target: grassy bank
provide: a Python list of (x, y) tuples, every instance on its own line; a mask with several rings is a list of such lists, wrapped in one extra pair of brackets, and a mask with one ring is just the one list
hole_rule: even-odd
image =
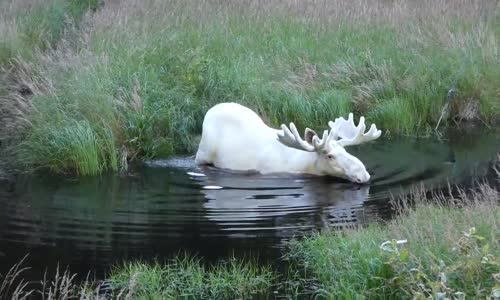
[(415, 208), (399, 207), (400, 215), (385, 225), (376, 225), (340, 233), (334, 232), (317, 234), (293, 243), (287, 257), (299, 265), (302, 273), (315, 288), (314, 293), (331, 299), (356, 299), (360, 297), (388, 299), (428, 299), (429, 295), (436, 299), (446, 297), (450, 299), (484, 299), (500, 292), (499, 235), (500, 210), (498, 204), (499, 195), (497, 191), (487, 186), (482, 186), (478, 193), (471, 195), (462, 194), (458, 197), (447, 197), (437, 196), (433, 199), (427, 201), (423, 193), (415, 193), (412, 200), (417, 203)]
[[(45, 168), (57, 172), (93, 174), (127, 167), (127, 163), (135, 158), (163, 156), (175, 153), (195, 152), (204, 114), (215, 103), (226, 101), (240, 102), (258, 111), (271, 126), (292, 120), (301, 127), (325, 128), (327, 121), (351, 111), (364, 115), (390, 135), (407, 134), (425, 135), (436, 126), (446, 101), (450, 106), (440, 126), (454, 125), (463, 121), (476, 121), (485, 126), (493, 125), (498, 114), (500, 67), (498, 59), (499, 9), (496, 1), (349, 1), (233, 1), (229, 4), (216, 1), (93, 1), (86, 11), (91, 13), (71, 17), (72, 22), (65, 22), (61, 16), (72, 16), (74, 2), (53, 1), (55, 9), (19, 16), (12, 12), (9, 22), (2, 20), (0, 33), (9, 36), (0, 48), (3, 65), (9, 68), (5, 73), (0, 118), (2, 143), (14, 146), (12, 153), (27, 169)], [(39, 28), (22, 22), (40, 23), (39, 19), (48, 21), (41, 33), (27, 35), (24, 28)], [(449, 90), (454, 90), (453, 97), (446, 98)], [(34, 0), (22, 0), (26, 5)]]
[(399, 199), (393, 203), (398, 216), (385, 224), (377, 223), (363, 228), (328, 231), (310, 235), (291, 242), (283, 257), (289, 269), (285, 272), (273, 270), (273, 266), (260, 266), (254, 261), (243, 261), (234, 258), (211, 265), (204, 264), (198, 259), (187, 256), (180, 256), (165, 263), (128, 262), (116, 267), (104, 282), (75, 283), (75, 277), (68, 272), (56, 274), (53, 279), (45, 278), (45, 283), (41, 289), (33, 291), (17, 280), (22, 277), (22, 263), (15, 267), (0, 286), (0, 297), (15, 293), (20, 297), (28, 293), (45, 294), (46, 299), (59, 299), (60, 295), (69, 295), (82, 299), (100, 299), (107, 293), (111, 299), (148, 299), (171, 298), (206, 299), (290, 298), (349, 299), (429, 299), (486, 299), (500, 292), (500, 238), (500, 221), (499, 192), (489, 185), (483, 184), (473, 191), (463, 191), (454, 196), (439, 194), (428, 200), (423, 191), (416, 190), (409, 198)]

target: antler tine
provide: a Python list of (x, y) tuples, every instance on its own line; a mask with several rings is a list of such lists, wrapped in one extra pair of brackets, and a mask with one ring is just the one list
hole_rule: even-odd
[(368, 132), (365, 133), (366, 126), (365, 123), (365, 118), (362, 116), (357, 126), (354, 123), (353, 115), (354, 114), (350, 113), (347, 121), (342, 117), (336, 119), (335, 122), (330, 121), (328, 124), (331, 127), (331, 131), (339, 138), (338, 142), (343, 146), (347, 146), (360, 144), (366, 142), (377, 139), (381, 135), (381, 131), (377, 129), (375, 124), (372, 124)]
[(330, 134), (329, 136), (328, 130), (324, 130), (323, 135), (323, 136), (320, 140), (318, 136), (313, 137), (313, 142), (316, 149), (316, 150), (320, 150), (324, 148), (327, 143), (328, 143), (330, 139)]
[(301, 138), (294, 123), (290, 123), (290, 129), (284, 124), (281, 125), (281, 130), (282, 128), (284, 134), (278, 133), (278, 140), (283, 144), (289, 147), (305, 151), (312, 152), (316, 151), (314, 146), (308, 143)]

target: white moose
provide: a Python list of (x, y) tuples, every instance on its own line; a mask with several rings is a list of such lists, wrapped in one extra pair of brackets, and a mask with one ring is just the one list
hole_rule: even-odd
[(195, 160), (197, 164), (212, 164), (216, 167), (234, 170), (254, 170), (263, 174), (272, 173), (298, 173), (320, 175), (327, 175), (344, 178), (357, 183), (365, 183), (369, 181), (370, 176), (362, 162), (357, 158), (345, 151), (344, 147), (359, 144), (377, 139), (382, 134), (373, 123), (370, 128), (365, 134), (364, 116), (360, 118), (359, 124), (355, 126), (351, 112), (347, 121), (342, 117), (329, 122), (330, 132), (325, 130), (321, 139), (312, 129), (306, 128), (303, 140), (292, 122), (288, 128), (283, 124), (279, 130), (268, 127), (256, 113), (249, 109), (236, 103), (222, 103), (214, 106), (206, 113), (203, 124), (201, 139)]

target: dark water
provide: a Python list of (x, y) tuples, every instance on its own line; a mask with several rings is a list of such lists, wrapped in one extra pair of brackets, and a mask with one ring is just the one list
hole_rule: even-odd
[[(486, 176), (492, 160), (499, 148), (498, 135), (451, 135), (448, 141), (406, 139), (382, 140), (351, 150), (366, 164), (373, 179), (370, 185), (360, 186), (330, 178), (290, 176), (285, 175), (267, 176), (244, 173), (233, 173), (212, 168), (196, 168), (191, 157), (149, 162), (126, 177), (113, 175), (75, 179), (41, 175), (28, 177), (20, 176), (0, 179), (0, 274), (4, 274), (8, 268), (26, 254), (30, 253), (27, 263), (31, 268), (31, 275), (40, 278), (46, 267), (54, 269), (57, 264), (69, 265), (72, 271), (85, 274), (91, 269), (100, 278), (114, 264), (129, 259), (167, 258), (182, 251), (194, 253), (209, 260), (235, 255), (259, 254), (261, 258), (273, 259), (279, 256), (284, 242), (294, 236), (327, 227), (334, 228), (347, 224), (363, 224), (388, 217), (390, 213), (388, 202), (389, 195), (406, 194), (413, 184), (424, 182), (428, 187), (438, 188), (446, 186), (447, 182), (462, 183)], [(206, 176), (198, 176), (189, 172), (201, 173)]]

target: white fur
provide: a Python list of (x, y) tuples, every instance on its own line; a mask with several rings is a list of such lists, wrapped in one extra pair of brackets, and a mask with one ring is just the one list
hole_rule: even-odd
[(236, 103), (222, 103), (214, 106), (207, 112), (204, 119), (201, 139), (196, 157), (196, 164), (212, 164), (216, 167), (234, 170), (255, 170), (261, 173), (299, 173), (319, 175), (328, 175), (345, 178), (355, 182), (363, 183), (369, 181), (370, 177), (364, 165), (360, 160), (346, 152), (343, 146), (336, 141), (331, 141), (321, 152), (310, 152), (298, 150), (284, 145), (278, 141), (278, 134), (283, 134), (283, 131), (268, 127), (256, 113), (249, 109)]

